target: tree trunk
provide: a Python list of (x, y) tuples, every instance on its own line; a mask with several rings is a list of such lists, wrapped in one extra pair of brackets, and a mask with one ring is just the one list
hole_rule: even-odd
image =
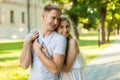
[(117, 27), (117, 35), (119, 35), (120, 24), (118, 22)]
[(77, 4), (77, 0), (73, 0), (73, 6), (76, 6)]
[(71, 19), (73, 23), (73, 29), (74, 35), (77, 40), (79, 40), (79, 36), (77, 28), (77, 25), (75, 24), (77, 24), (75, 20)]
[(28, 23), (27, 27), (28, 25), (28, 34), (30, 31), (30, 2), (31, 1), (27, 0), (27, 22), (28, 20), (27, 25)]
[[(74, 18), (71, 17), (71, 19), (73, 23), (73, 29), (74, 35), (77, 40), (79, 40), (79, 34), (77, 28), (77, 21), (76, 20), (78, 19)], [(77, 6), (77, 0), (72, 0), (73, 5), (71, 6), (73, 7)]]
[(106, 11), (106, 7), (101, 7), (100, 10), (100, 25), (101, 23), (100, 28), (100, 43), (103, 44), (106, 42), (105, 39), (105, 21)]
[(110, 34), (112, 30), (113, 18), (110, 22), (108, 29), (107, 41), (109, 43)]

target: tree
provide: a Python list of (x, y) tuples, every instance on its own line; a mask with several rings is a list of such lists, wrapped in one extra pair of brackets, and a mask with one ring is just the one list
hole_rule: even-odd
[[(107, 42), (109, 43), (109, 38), (110, 38), (111, 32), (113, 31), (113, 29), (115, 29), (115, 26), (117, 30), (118, 35), (119, 34), (119, 24), (120, 22), (119, 21), (120, 21), (120, 12), (119, 12), (119, 9), (120, 9), (120, 3), (118, 2), (118, 0), (114, 0), (114, 1), (112, 1), (111, 3), (108, 3), (108, 5), (107, 5), (107, 16), (108, 17), (106, 21), (108, 22), (108, 25), (107, 28), (109, 28), (107, 29), (108, 30), (108, 34), (107, 34)], [(114, 31), (115, 31), (115, 30)]]
[[(116, 15), (120, 15), (119, 8), (120, 10), (120, 0), (50, 0), (54, 3), (59, 4), (59, 5), (62, 9), (65, 15), (66, 13), (72, 21), (73, 22), (73, 26), (74, 32), (76, 39), (79, 39), (79, 36), (77, 28), (80, 22), (81, 23), (82, 23), (84, 28), (88, 29), (89, 31), (92, 28), (101, 30), (100, 31), (100, 43), (102, 44), (106, 43), (106, 38), (105, 40), (106, 33), (106, 29), (105, 31), (106, 27), (105, 22), (107, 22), (109, 24), (108, 29), (108, 36), (107, 41), (109, 41), (109, 37), (112, 30), (112, 25), (116, 26), (115, 25), (115, 24), (117, 25), (117, 29), (119, 29), (120, 22), (118, 17), (115, 17), (116, 13), (118, 14)], [(113, 6), (114, 5), (118, 8), (116, 8), (113, 10), (111, 10), (110, 6)], [(106, 16), (107, 16), (111, 17), (110, 16), (114, 17), (112, 19), (108, 19), (107, 21)], [(64, 7), (67, 5), (69, 5), (69, 8)], [(112, 15), (109, 15), (110, 14)]]
[[(114, 15), (117, 13), (118, 13), (118, 12), (120, 8), (119, 4), (120, 6), (120, 0), (99, 0), (93, 1), (95, 0), (90, 0), (89, 3), (88, 7), (89, 6), (92, 4), (94, 6), (90, 6), (93, 8), (96, 7), (97, 11), (96, 13), (100, 15), (99, 16), (98, 18), (100, 23), (100, 28), (99, 26), (100, 32), (100, 43), (102, 44), (106, 43), (105, 34), (106, 36), (105, 26), (105, 22), (108, 21), (109, 21), (108, 24), (109, 24), (108, 29), (107, 41), (109, 42), (109, 40), (110, 34), (112, 30), (113, 24), (115, 24), (114, 18), (115, 19)], [(106, 20), (106, 16), (112, 17), (108, 19), (110, 20)], [(117, 24), (118, 26), (117, 28), (119, 29), (119, 24)], [(117, 21), (118, 23), (118, 19), (116, 19)], [(115, 8), (116, 5), (117, 8)], [(117, 9), (118, 7), (119, 9)], [(110, 14), (112, 15), (109, 15)]]
[[(80, 0), (52, 0), (53, 3), (57, 3), (58, 4), (59, 2), (59, 6), (63, 9), (64, 14), (67, 14), (71, 20), (73, 24), (73, 28), (75, 37), (78, 41), (79, 37), (79, 36), (78, 32), (77, 27), (80, 22), (80, 17), (81, 17), (86, 14), (82, 13), (80, 13), (86, 11), (87, 9), (87, 7), (85, 6), (80, 6), (82, 5), (86, 2), (84, 0), (78, 1)], [(69, 8), (68, 10), (65, 6), (64, 8), (65, 4), (68, 5), (70, 5), (69, 7)], [(69, 4), (73, 4), (71, 5)]]

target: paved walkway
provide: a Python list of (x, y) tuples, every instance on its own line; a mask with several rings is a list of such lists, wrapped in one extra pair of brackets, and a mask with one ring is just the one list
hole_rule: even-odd
[(110, 46), (108, 47), (104, 50), (103, 51), (101, 55), (101, 56), (98, 57), (93, 60), (89, 63), (87, 68), (86, 70), (87, 80), (120, 80), (120, 37), (117, 41)]

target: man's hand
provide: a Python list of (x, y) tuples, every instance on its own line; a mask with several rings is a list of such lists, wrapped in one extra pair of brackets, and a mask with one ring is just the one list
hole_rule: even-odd
[(31, 43), (39, 36), (39, 32), (37, 31), (32, 31), (25, 37), (24, 42), (27, 43)]
[(43, 53), (41, 54), (45, 54), (46, 56), (51, 58), (48, 51), (46, 47), (42, 42), (38, 43), (37, 40), (36, 38), (35, 41), (33, 43), (33, 49), (36, 53), (38, 55), (40, 54), (38, 53), (39, 51)]

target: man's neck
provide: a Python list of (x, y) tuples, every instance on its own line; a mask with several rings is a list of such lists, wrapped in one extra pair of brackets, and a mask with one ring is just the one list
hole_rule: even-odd
[(45, 25), (42, 25), (40, 31), (41, 35), (44, 37), (45, 37), (51, 34), (53, 31), (48, 30)]

